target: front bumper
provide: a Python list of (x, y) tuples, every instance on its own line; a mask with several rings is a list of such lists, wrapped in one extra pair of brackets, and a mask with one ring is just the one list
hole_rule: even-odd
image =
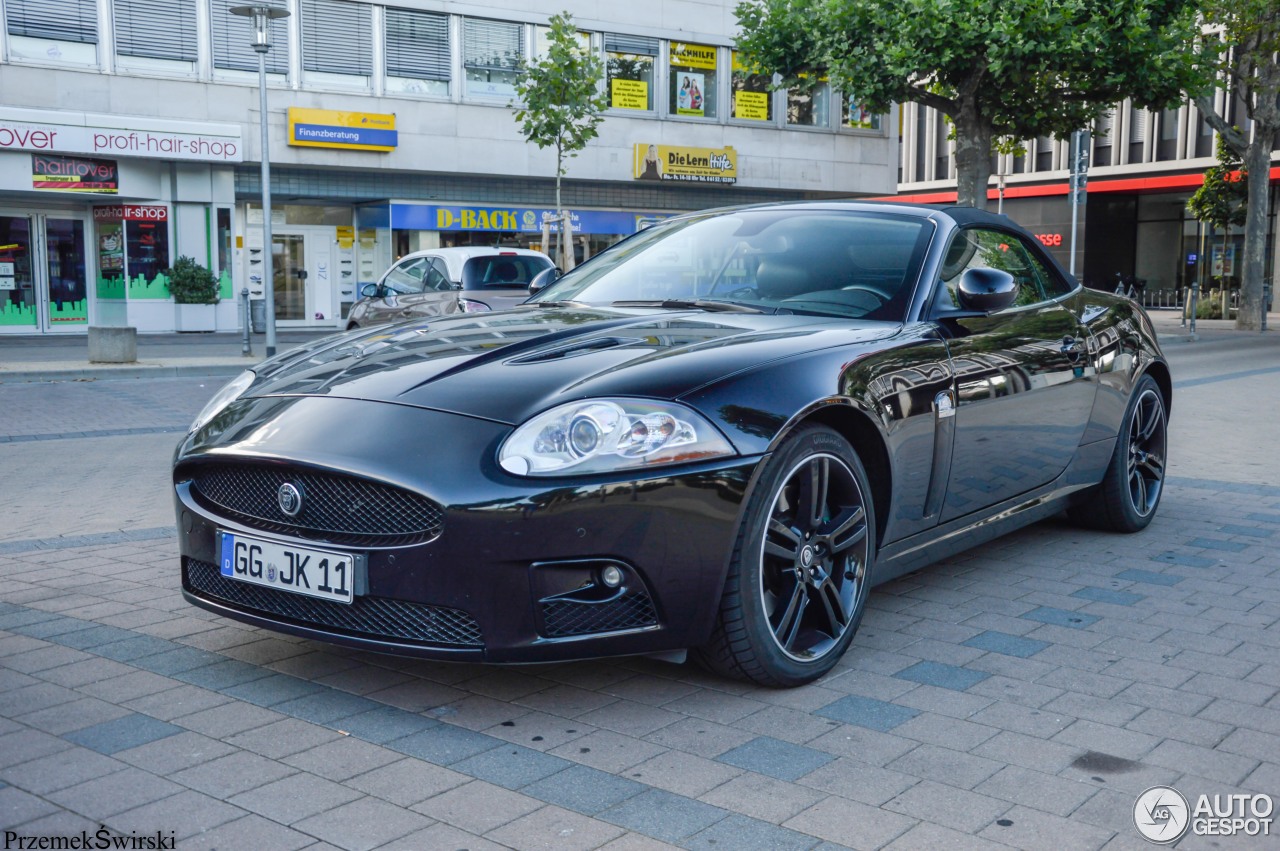
[[(678, 650), (705, 642), (713, 625), (743, 502), (760, 458), (734, 458), (634, 474), (546, 480), (510, 477), (494, 463), (498, 445), (511, 429), (505, 425), (440, 412), (353, 400), (294, 397), (245, 400), (233, 420), (250, 427), (199, 431), (179, 447), (174, 475), (184, 597), (200, 607), (261, 627), (364, 649), (430, 658), (495, 662), (540, 662)], [(386, 546), (336, 543), (310, 533), (306, 539), (234, 517), (214, 506), (192, 486), (203, 465), (252, 464), (277, 470), (331, 471), (386, 484), (427, 497), (443, 509), (442, 532), (430, 541)], [(220, 577), (217, 572), (216, 536), (219, 529), (300, 546), (365, 554), (368, 583), (354, 604), (330, 603)], [(626, 579), (620, 588), (588, 587), (605, 563), (619, 567)]]

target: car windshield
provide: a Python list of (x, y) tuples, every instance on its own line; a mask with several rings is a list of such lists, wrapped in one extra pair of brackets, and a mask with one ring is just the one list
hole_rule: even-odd
[(473, 257), (465, 262), (462, 272), (463, 290), (502, 289), (527, 289), (529, 283), (537, 273), (552, 266), (551, 261), (547, 258), (534, 255), (523, 255), (512, 253)]
[(647, 302), (714, 307), (716, 302), (769, 312), (786, 312), (898, 321), (902, 322), (933, 225), (925, 219), (883, 213), (815, 209), (745, 210), (688, 217), (649, 228), (599, 254), (534, 297), (535, 302), (571, 301), (592, 304)]

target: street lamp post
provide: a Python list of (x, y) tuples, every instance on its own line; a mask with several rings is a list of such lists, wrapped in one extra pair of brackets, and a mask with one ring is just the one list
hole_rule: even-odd
[(229, 10), (232, 15), (251, 18), (254, 30), (251, 45), (258, 55), (258, 73), (260, 104), (262, 209), (263, 217), (263, 287), (265, 303), (265, 343), (266, 355), (270, 357), (276, 354), (276, 330), (275, 323), (270, 180), (269, 135), (267, 104), (266, 71), (265, 57), (271, 46), (271, 20), (287, 17), (290, 13), (286, 8), (264, 4), (235, 6)]

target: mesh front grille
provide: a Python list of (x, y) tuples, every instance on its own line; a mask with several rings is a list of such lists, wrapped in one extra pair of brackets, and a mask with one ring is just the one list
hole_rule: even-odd
[[(401, 545), (429, 541), (441, 535), (444, 514), (435, 503), (419, 495), (394, 487), (345, 475), (290, 468), (244, 464), (228, 465), (203, 465), (193, 470), (192, 492), (198, 501), (249, 527), (282, 534), (358, 546)], [(296, 517), (288, 517), (278, 506), (279, 487), (290, 482), (302, 493), (302, 508)]]
[(438, 645), (483, 647), (480, 625), (468, 614), (458, 610), (377, 597), (356, 597), (351, 604), (342, 604), (222, 577), (216, 565), (187, 558), (184, 586), (199, 596), (257, 614), (265, 614), (294, 623), (362, 637), (399, 640)]
[(567, 600), (548, 600), (541, 603), (545, 633), (547, 637), (560, 637), (619, 631), (656, 625), (657, 617), (650, 598), (646, 592), (641, 590), (631, 592), (616, 600), (596, 603)]

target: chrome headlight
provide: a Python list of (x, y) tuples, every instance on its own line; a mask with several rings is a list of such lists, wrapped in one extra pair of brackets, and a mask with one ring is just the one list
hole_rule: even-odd
[(220, 389), (204, 407), (197, 416), (189, 429), (189, 433), (198, 430), (209, 422), (225, 407), (244, 393), (256, 378), (255, 373), (251, 370), (245, 370)]
[(734, 449), (708, 421), (690, 409), (675, 403), (625, 399), (595, 399), (565, 404), (539, 414), (517, 428), (501, 446), (498, 460), (503, 469), (515, 475), (546, 476), (568, 473), (598, 473), (707, 459), (735, 455)]

